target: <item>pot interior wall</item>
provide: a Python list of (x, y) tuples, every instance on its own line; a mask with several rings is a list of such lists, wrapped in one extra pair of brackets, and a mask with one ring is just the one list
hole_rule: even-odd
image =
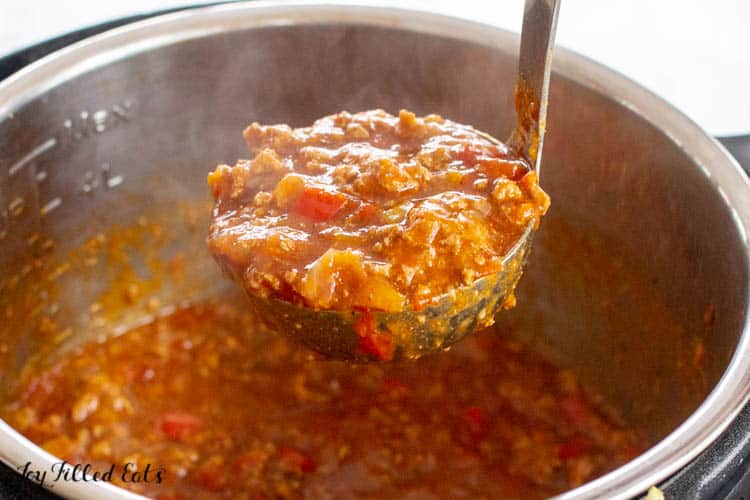
[[(165, 231), (123, 248), (131, 267), (149, 251), (149, 238), (159, 241), (159, 250), (149, 258), (168, 260), (181, 251), (190, 268), (189, 280), (152, 286), (162, 306), (192, 299), (226, 286), (202, 247), (209, 207), (204, 175), (219, 161), (230, 162), (246, 155), (240, 132), (251, 121), (300, 125), (343, 108), (353, 111), (378, 107), (394, 112), (407, 107), (421, 114), (434, 112), (505, 138), (513, 125), (512, 94), (515, 72), (514, 47), (492, 48), (435, 36), (364, 26), (278, 26), (195, 39), (123, 58), (62, 83), (0, 122), (0, 268), (3, 320), (0, 324), (0, 378), (6, 391), (32, 353), (51, 353), (105, 331), (92, 325), (111, 280), (121, 279), (118, 256), (107, 255), (86, 264), (80, 245), (111, 227), (158, 222)], [(707, 177), (668, 137), (627, 108), (558, 74), (554, 77), (542, 182), (554, 204), (538, 236), (515, 310), (498, 318), (499, 329), (521, 337), (561, 364), (569, 366), (610, 401), (628, 421), (644, 427), (655, 440), (676, 427), (697, 407), (722, 375), (739, 337), (747, 299), (744, 251), (729, 211)], [(126, 324), (143, 318), (146, 302), (112, 312), (107, 321)], [(79, 248), (67, 270), (59, 267), (73, 248)]]

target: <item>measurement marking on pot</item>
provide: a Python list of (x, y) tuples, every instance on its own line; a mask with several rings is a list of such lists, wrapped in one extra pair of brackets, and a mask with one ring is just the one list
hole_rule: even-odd
[(92, 194), (101, 187), (107, 190), (113, 189), (123, 184), (124, 180), (124, 176), (117, 174), (118, 175), (113, 175), (111, 167), (109, 163), (103, 163), (100, 168), (100, 176), (97, 176), (95, 172), (89, 171), (85, 172), (84, 180), (82, 185), (80, 191), (86, 194)]
[(56, 197), (51, 200), (41, 207), (40, 212), (40, 216), (44, 217), (45, 216), (53, 211), (59, 207), (62, 203), (62, 199), (60, 197)]
[(8, 212), (11, 216), (15, 217), (19, 217), (23, 213), (25, 206), (25, 200), (20, 197), (16, 197), (9, 203), (8, 208)]
[(34, 148), (9, 167), (8, 172), (9, 176), (14, 176), (35, 159), (46, 152), (53, 148), (57, 145), (57, 141), (54, 136), (38, 146)]
[(98, 181), (95, 177), (94, 173), (90, 171), (86, 171), (84, 175), (84, 181), (81, 187), (81, 192), (88, 194), (92, 194), (94, 190), (98, 187)]
[(122, 184), (123, 180), (124, 180), (123, 176), (119, 175), (112, 177), (107, 180), (107, 187), (108, 189), (112, 189)]
[(112, 105), (107, 108), (101, 108), (91, 112), (87, 110), (82, 111), (75, 117), (67, 119), (63, 122), (63, 126), (66, 132), (65, 136), (77, 142), (87, 138), (95, 134), (100, 134), (129, 121), (134, 115), (134, 108), (135, 101), (132, 99), (127, 99), (119, 103)]
[(3, 208), (0, 212), (0, 241), (5, 239), (8, 235), (10, 224), (10, 216), (8, 208)]
[(106, 189), (113, 189), (122, 184), (124, 179), (122, 175), (112, 175), (110, 163), (105, 163), (101, 165), (102, 176), (104, 181), (104, 185)]

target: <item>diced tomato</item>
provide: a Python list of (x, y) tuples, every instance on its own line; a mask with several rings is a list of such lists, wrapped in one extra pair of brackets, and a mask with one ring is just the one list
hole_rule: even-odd
[(466, 144), (462, 150), (458, 153), (457, 158), (463, 162), (466, 167), (472, 167), (476, 165), (478, 161), (479, 152), (472, 148), (470, 145)]
[(170, 412), (162, 415), (160, 422), (160, 430), (165, 434), (168, 439), (175, 440), (181, 440), (187, 437), (201, 427), (202, 421), (200, 418), (191, 414), (180, 412)]
[(362, 202), (359, 207), (355, 215), (358, 221), (367, 222), (365, 221), (370, 221), (377, 215), (378, 209), (374, 204), (366, 202)]
[(337, 192), (330, 192), (316, 187), (306, 186), (299, 197), (292, 203), (291, 210), (315, 222), (322, 222), (327, 221), (334, 217), (346, 201), (346, 197), (342, 194)]
[(463, 417), (465, 422), (471, 435), (476, 438), (481, 438), (487, 433), (487, 419), (486, 412), (481, 408), (476, 406), (472, 406), (465, 409)]
[(281, 299), (287, 302), (295, 304), (301, 303), (304, 301), (302, 296), (286, 281), (281, 281), (280, 286), (278, 290), (278, 294)]
[(564, 398), (560, 402), (560, 407), (565, 418), (573, 424), (580, 427), (590, 420), (591, 415), (590, 412), (582, 398), (573, 396)]
[(558, 457), (563, 460), (574, 459), (579, 457), (585, 453), (590, 447), (590, 442), (584, 437), (580, 435), (575, 435), (558, 447)]
[(360, 338), (371, 336), (374, 332), (375, 329), (374, 324), (374, 315), (372, 311), (368, 309), (364, 309), (360, 311), (360, 315), (356, 322), (354, 323), (353, 328), (354, 330)]
[(394, 347), (390, 338), (378, 332), (375, 327), (375, 319), (371, 310), (367, 309), (362, 311), (358, 320), (354, 323), (353, 328), (359, 337), (358, 349), (360, 353), (372, 356), (377, 359), (383, 361), (388, 361), (393, 359), (394, 351)]
[(360, 338), (358, 346), (359, 351), (364, 354), (370, 355), (379, 360), (384, 361), (392, 360), (394, 351), (392, 342), (389, 338), (378, 334)]
[(280, 458), (280, 462), (283, 468), (294, 472), (305, 473), (313, 472), (316, 468), (314, 461), (310, 457), (295, 449), (287, 447), (280, 447), (278, 451)]

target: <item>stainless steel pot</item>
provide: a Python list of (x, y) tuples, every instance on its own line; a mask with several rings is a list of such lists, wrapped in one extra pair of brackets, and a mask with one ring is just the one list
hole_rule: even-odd
[[(192, 266), (188, 282), (165, 282), (156, 292), (165, 305), (213, 293), (225, 284), (203, 249), (206, 209), (205, 173), (219, 160), (230, 161), (245, 155), (238, 131), (251, 120), (300, 124), (341, 109), (410, 108), (420, 113), (436, 112), (504, 137), (511, 128), (517, 36), (488, 26), (422, 12), (340, 4), (268, 4), (260, 2), (191, 10), (133, 24), (81, 42), (43, 59), (0, 84), (0, 311), (0, 396), (10, 390), (19, 371), (31, 357), (50, 356), (101, 333), (92, 323), (90, 305), (117, 272), (110, 263), (96, 263), (88, 273), (72, 273), (58, 267), (72, 249), (113, 224), (131, 225), (146, 213), (173, 229), (165, 255), (182, 248)], [(629, 423), (645, 428), (654, 446), (625, 466), (561, 496), (565, 498), (617, 498), (637, 495), (686, 464), (718, 436), (747, 401), (750, 384), (750, 343), (747, 325), (749, 271), (747, 229), (750, 224), (750, 183), (736, 164), (718, 144), (676, 110), (627, 79), (574, 53), (556, 50), (543, 183), (554, 203), (543, 225), (519, 293), (519, 307), (498, 319), (500, 329), (511, 331), (559, 363), (568, 365), (609, 400)], [(14, 468), (29, 461), (46, 468), (56, 460), (0, 421), (0, 459)], [(134, 498), (132, 494), (105, 484), (56, 483), (55, 493), (77, 498)], [(51, 315), (67, 335), (50, 340), (37, 329), (39, 314)], [(123, 326), (143, 319), (144, 309), (135, 306), (113, 319)]]

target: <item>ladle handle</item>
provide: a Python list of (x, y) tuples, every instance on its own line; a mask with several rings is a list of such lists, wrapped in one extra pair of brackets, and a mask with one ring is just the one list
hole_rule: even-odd
[(529, 161), (539, 174), (545, 128), (552, 52), (556, 30), (560, 0), (526, 0), (524, 10), (518, 70), (518, 80), (515, 93), (515, 105), (518, 118), (518, 124), (509, 141), (512, 147)]

